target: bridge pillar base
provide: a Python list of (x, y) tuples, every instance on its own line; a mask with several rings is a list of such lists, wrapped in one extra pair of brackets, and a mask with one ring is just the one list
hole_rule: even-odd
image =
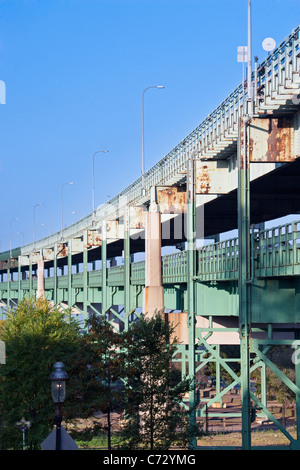
[(151, 317), (158, 313), (164, 313), (164, 291), (162, 286), (146, 286), (143, 293), (143, 313), (149, 317)]

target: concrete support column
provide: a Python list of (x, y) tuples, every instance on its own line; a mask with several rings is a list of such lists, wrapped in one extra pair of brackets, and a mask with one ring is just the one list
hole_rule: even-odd
[(156, 313), (164, 312), (164, 293), (162, 283), (161, 247), (161, 216), (159, 206), (156, 202), (155, 191), (155, 187), (152, 187), (151, 202), (148, 213), (146, 213), (145, 242), (145, 287), (143, 295), (143, 313), (151, 317)]
[(37, 273), (37, 287), (36, 298), (45, 298), (45, 289), (44, 270), (44, 259), (42, 258), (38, 261), (37, 266), (38, 264)]

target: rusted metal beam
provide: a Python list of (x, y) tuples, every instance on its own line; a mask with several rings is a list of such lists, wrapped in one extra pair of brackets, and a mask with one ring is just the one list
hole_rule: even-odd
[(196, 194), (224, 194), (228, 192), (228, 162), (223, 160), (218, 161), (196, 161), (196, 175), (195, 182)]
[(291, 162), (300, 156), (295, 154), (294, 143), (294, 116), (285, 116), (277, 118), (271, 117), (270, 116), (266, 118), (253, 118), (248, 127), (248, 141), (250, 162)]
[(186, 191), (179, 187), (175, 186), (168, 186), (166, 187), (159, 187), (156, 189), (157, 193), (157, 202), (160, 208), (160, 214), (180, 214), (186, 212), (187, 200), (186, 195)]

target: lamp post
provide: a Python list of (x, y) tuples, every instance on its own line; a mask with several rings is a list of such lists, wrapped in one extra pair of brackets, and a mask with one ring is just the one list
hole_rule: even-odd
[(145, 192), (144, 181), (144, 95), (146, 91), (152, 88), (164, 89), (164, 86), (158, 85), (155, 86), (150, 86), (143, 90), (142, 97), (142, 194), (143, 196)]
[(30, 421), (26, 421), (24, 417), (20, 420), (20, 421), (15, 423), (15, 426), (22, 431), (23, 439), (23, 450), (25, 450), (25, 434), (26, 430), (27, 430), (31, 427), (31, 423)]
[(35, 211), (36, 207), (43, 206), (45, 205), (43, 204), (36, 204), (33, 209), (33, 250), (35, 250)]
[(95, 221), (95, 192), (94, 175), (94, 161), (96, 154), (101, 153), (109, 153), (109, 151), (107, 150), (99, 150), (101, 151), (97, 151), (93, 154), (92, 161), (92, 200), (93, 218), (93, 225)]
[(69, 378), (64, 368), (64, 364), (59, 361), (54, 364), (54, 372), (50, 375), (51, 385), (52, 399), (56, 406), (55, 422), (56, 426), (56, 450), (61, 450), (61, 432), (62, 412), (62, 408), (61, 406), (65, 399), (66, 393), (66, 382)]
[(75, 184), (72, 182), (68, 182), (70, 183), (64, 183), (61, 187), (61, 242), (63, 239), (63, 187), (67, 185), (71, 185)]
[(251, 41), (252, 43), (251, 34), (251, 0), (248, 0), (248, 17), (247, 24), (248, 30), (247, 34), (248, 38), (248, 45), (247, 47), (248, 53), (247, 57), (248, 61), (247, 76), (248, 98), (250, 106), (250, 113), (254, 112), (253, 111), (252, 106), (253, 95), (252, 82), (252, 68), (251, 53), (252, 55), (251, 46)]

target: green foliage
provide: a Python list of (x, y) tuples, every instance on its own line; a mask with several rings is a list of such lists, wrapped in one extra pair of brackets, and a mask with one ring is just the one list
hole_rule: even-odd
[[(104, 316), (91, 314), (87, 321), (88, 334), (82, 340), (83, 345), (77, 351), (77, 357), (73, 357), (73, 366), (70, 371), (71, 375), (70, 384), (71, 394), (67, 405), (69, 410), (76, 408), (78, 416), (92, 418), (95, 412), (101, 411), (106, 415), (107, 423), (101, 430), (107, 432), (108, 448), (111, 448), (111, 415), (112, 411), (119, 411), (122, 405), (122, 388), (120, 379), (124, 376), (124, 370), (121, 362), (120, 351), (122, 335), (115, 331), (111, 325)], [(83, 439), (85, 434), (89, 440), (89, 429), (84, 429), (81, 433), (77, 431), (76, 435)], [(93, 430), (99, 432), (99, 426)]]
[(192, 388), (193, 380), (187, 378), (181, 381), (181, 376), (172, 366), (172, 358), (176, 351), (176, 339), (173, 335), (174, 331), (163, 317), (158, 315), (150, 319), (142, 317), (130, 327), (128, 332), (118, 333), (103, 316), (92, 314), (87, 321), (88, 334), (82, 335), (77, 324), (68, 313), (50, 305), (46, 300), (24, 299), (8, 313), (7, 318), (0, 326), (0, 339), (6, 343), (6, 364), (0, 367), (0, 449), (20, 449), (22, 445), (22, 434), (14, 425), (23, 417), (32, 424), (26, 435), (27, 448), (37, 449), (53, 428), (55, 408), (51, 398), (50, 375), (57, 360), (62, 361), (69, 376), (66, 401), (63, 406), (63, 419), (66, 424), (74, 422), (74, 418), (89, 418), (89, 424), (93, 423), (94, 415), (102, 411), (107, 417), (106, 426), (98, 423), (82, 432), (78, 429), (73, 432), (73, 437), (91, 440), (95, 434), (106, 435), (108, 447), (111, 448), (111, 413), (124, 411), (125, 425), (117, 439), (121, 448), (136, 448), (167, 449), (173, 444), (186, 445), (190, 437), (189, 414), (182, 405), (183, 395)]
[(193, 380), (187, 378), (181, 381), (176, 380), (176, 371), (172, 366), (171, 362), (176, 349), (176, 339), (172, 337), (174, 331), (166, 320), (158, 314), (149, 319), (142, 317), (135, 323), (131, 327), (124, 339), (124, 366), (126, 370), (125, 400), (124, 413), (124, 426), (122, 431), (123, 443), (123, 448), (137, 449), (141, 448), (150, 449), (167, 449), (175, 443), (186, 445), (189, 439), (189, 413), (182, 405), (182, 399), (184, 394), (192, 388)]
[(6, 344), (6, 364), (0, 367), (0, 417), (1, 421), (0, 432), (0, 449), (13, 449), (22, 442), (21, 432), (15, 428), (14, 423), (18, 421), (23, 417), (31, 422), (30, 430), (26, 434), (26, 440), (32, 450), (38, 448), (53, 426), (54, 414), (54, 406), (52, 401), (49, 377), (53, 369), (53, 364), (58, 360), (62, 360), (68, 369), (70, 352), (77, 348), (78, 342), (79, 330), (76, 323), (67, 319), (65, 313), (50, 305), (48, 301), (41, 299), (23, 299), (15, 308), (10, 310), (3, 325), (0, 337)]

